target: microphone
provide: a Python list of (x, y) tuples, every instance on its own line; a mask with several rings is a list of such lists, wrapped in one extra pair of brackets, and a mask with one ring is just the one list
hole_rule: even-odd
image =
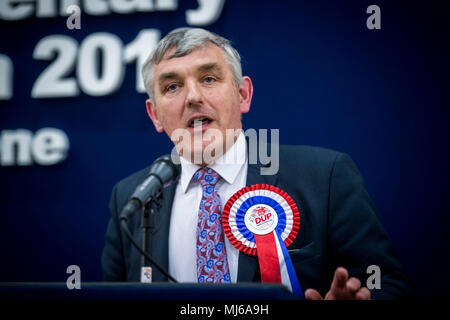
[(163, 155), (154, 161), (154, 162), (151, 166), (149, 173), (146, 179), (139, 185), (131, 196), (129, 200), (122, 210), (120, 216), (120, 220), (124, 220), (126, 221), (138, 210), (151, 200), (155, 199), (160, 192), (163, 186), (176, 180), (181, 170), (181, 166), (173, 163), (170, 155)]

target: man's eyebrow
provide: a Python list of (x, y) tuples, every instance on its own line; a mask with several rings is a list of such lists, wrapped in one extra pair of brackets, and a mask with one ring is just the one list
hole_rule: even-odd
[[(221, 74), (219, 75), (223, 74), (222, 67), (218, 64), (214, 62), (210, 62), (212, 63), (207, 63), (202, 65), (197, 68), (197, 71), (201, 73), (210, 72), (212, 71)], [(178, 73), (174, 72), (166, 72), (161, 74), (158, 78), (158, 82), (161, 86), (165, 81), (176, 79), (180, 79), (180, 75)]]
[(165, 72), (167, 73), (163, 73), (158, 77), (158, 81), (160, 85), (166, 81), (169, 80), (175, 79), (179, 79), (180, 77), (177, 73), (173, 72)]
[(214, 62), (210, 63), (209, 63), (201, 65), (198, 69), (198, 71), (203, 73), (204, 72), (214, 71), (219, 73), (222, 74), (222, 69), (220, 65)]

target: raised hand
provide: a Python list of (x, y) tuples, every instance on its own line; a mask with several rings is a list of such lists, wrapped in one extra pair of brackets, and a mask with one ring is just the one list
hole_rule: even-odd
[(325, 296), (324, 299), (319, 292), (313, 289), (309, 289), (305, 291), (305, 296), (307, 300), (371, 300), (371, 294), (369, 290), (365, 287), (361, 287), (361, 283), (359, 279), (353, 277), (349, 279), (348, 271), (344, 267), (340, 267), (336, 269), (332, 283), (330, 289)]

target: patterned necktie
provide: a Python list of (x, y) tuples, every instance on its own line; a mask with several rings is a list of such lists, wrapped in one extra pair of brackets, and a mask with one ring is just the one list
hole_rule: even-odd
[(194, 178), (201, 184), (203, 192), (198, 214), (197, 237), (197, 244), (196, 248), (197, 254), (197, 275), (198, 283), (208, 282), (217, 283), (230, 283), (230, 275), (225, 246), (224, 245), (224, 235), (221, 220), (221, 200), (215, 188), (216, 184), (220, 178), (219, 174), (210, 168), (203, 167), (194, 174)]

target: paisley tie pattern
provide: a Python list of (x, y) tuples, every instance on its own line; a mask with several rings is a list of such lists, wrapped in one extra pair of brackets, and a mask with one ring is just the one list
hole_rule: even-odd
[(230, 276), (229, 269), (224, 241), (224, 234), (221, 220), (221, 200), (215, 188), (216, 184), (220, 178), (219, 174), (210, 168), (205, 167), (200, 169), (194, 174), (194, 178), (201, 184), (203, 192), (198, 214), (197, 237), (197, 244), (196, 248), (197, 254), (197, 275), (198, 283), (210, 282), (211, 283), (230, 283)]

